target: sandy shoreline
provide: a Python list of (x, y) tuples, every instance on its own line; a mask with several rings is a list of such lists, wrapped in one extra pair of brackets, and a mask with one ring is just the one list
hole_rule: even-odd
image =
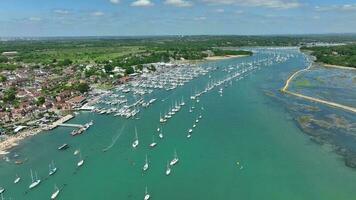
[(6, 136), (6, 138), (2, 141), (0, 143), (0, 155), (3, 155), (8, 154), (10, 149), (18, 145), (20, 141), (24, 139), (35, 135), (41, 132), (46, 130), (50, 130), (55, 128), (60, 124), (65, 122), (73, 118), (75, 116), (71, 115), (67, 115), (54, 122), (50, 125), (44, 126), (46, 127), (42, 127), (26, 130), (25, 131), (15, 134), (17, 135)]
[(325, 67), (334, 68), (340, 69), (351, 70), (356, 70), (356, 68), (350, 67), (341, 66), (328, 64), (321, 64)]
[(224, 56), (216, 56), (206, 57), (205, 60), (213, 61), (217, 60), (221, 60), (235, 58), (246, 57), (250, 55), (226, 55)]

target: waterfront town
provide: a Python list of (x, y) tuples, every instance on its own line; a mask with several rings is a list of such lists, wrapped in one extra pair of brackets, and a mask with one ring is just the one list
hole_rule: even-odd
[[(16, 69), (2, 69), (0, 73), (0, 116), (1, 122), (0, 127), (1, 135), (11, 135), (27, 129), (40, 127), (44, 127), (72, 111), (79, 108), (88, 102), (88, 91), (95, 88), (99, 89), (108, 85), (112, 86), (124, 83), (136, 76), (138, 74), (116, 67), (110, 71), (110, 75), (105, 78), (94, 76), (89, 77), (85, 75), (86, 72), (95, 68), (105, 74), (105, 66), (101, 65), (92, 65), (80, 66), (84, 70), (79, 70), (78, 66), (70, 64), (59, 72), (55, 72), (50, 68), (36, 64), (19, 63), (12, 60), (18, 52), (3, 52), (1, 56), (4, 61), (6, 58), (6, 64), (10, 65), (10, 63), (17, 66)], [(142, 73), (149, 73), (154, 67), (150, 66), (136, 70)]]

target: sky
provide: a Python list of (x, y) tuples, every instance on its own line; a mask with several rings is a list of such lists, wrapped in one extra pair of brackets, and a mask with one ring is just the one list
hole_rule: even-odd
[(356, 33), (356, 0), (0, 0), (0, 37), (16, 37), (29, 36), (33, 37), (48, 36), (131, 36), (154, 35), (218, 35), (222, 34), (237, 35), (302, 34), (335, 33)]

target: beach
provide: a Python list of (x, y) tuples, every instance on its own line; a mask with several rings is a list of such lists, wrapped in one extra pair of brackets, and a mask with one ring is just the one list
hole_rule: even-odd
[(21, 141), (26, 138), (33, 136), (46, 130), (51, 130), (57, 127), (61, 124), (73, 118), (75, 116), (71, 115), (67, 115), (59, 119), (51, 124), (44, 127), (35, 128), (26, 130), (23, 131), (18, 133), (15, 135), (6, 136), (4, 140), (0, 142), (0, 155), (5, 155), (9, 153), (8, 150), (18, 145), (20, 141)]

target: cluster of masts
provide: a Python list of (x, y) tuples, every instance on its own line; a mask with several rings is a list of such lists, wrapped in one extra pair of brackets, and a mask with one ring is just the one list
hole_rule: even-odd
[(160, 117), (159, 122), (161, 123), (165, 123), (170, 119), (178, 112), (179, 112), (182, 107), (186, 105), (185, 104), (183, 97), (181, 100), (177, 102), (177, 101), (168, 109), (168, 113), (167, 111), (162, 117), (162, 115), (160, 112)]

